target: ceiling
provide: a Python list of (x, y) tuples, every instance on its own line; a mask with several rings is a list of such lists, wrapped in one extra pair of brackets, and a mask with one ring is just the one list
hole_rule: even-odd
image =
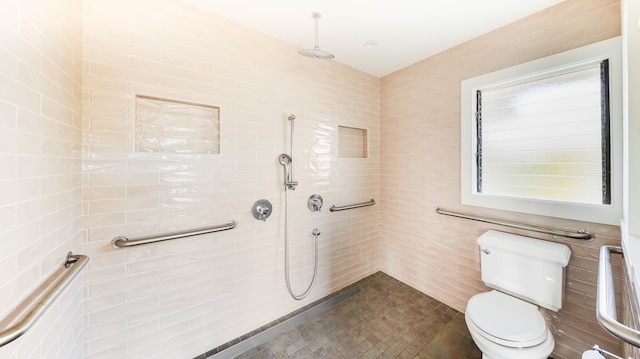
[[(337, 61), (370, 74), (381, 77), (461, 43), (559, 3), (564, 0), (347, 0), (181, 0), (190, 4), (304, 49), (313, 48), (315, 40), (315, 23), (311, 13), (318, 12), (322, 15), (319, 21), (319, 48), (335, 55), (335, 60), (319, 60), (309, 59), (309, 61)], [(375, 41), (378, 46), (371, 48), (365, 46), (368, 41)]]

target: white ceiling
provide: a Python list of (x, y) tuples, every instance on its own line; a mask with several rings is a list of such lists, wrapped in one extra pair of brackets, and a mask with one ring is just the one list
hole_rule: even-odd
[[(335, 60), (308, 60), (313, 61), (337, 61), (365, 72), (381, 77), (485, 33), (559, 3), (564, 0), (345, 0), (181, 0), (195, 6), (302, 48), (313, 48), (315, 39), (315, 24), (311, 14), (318, 11), (322, 16), (319, 22), (319, 47), (323, 50), (335, 54)], [(364, 44), (372, 39), (379, 44), (377, 48), (367, 48)]]

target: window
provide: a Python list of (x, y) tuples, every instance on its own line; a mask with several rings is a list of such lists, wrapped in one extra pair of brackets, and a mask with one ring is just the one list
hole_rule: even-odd
[(620, 50), (619, 39), (612, 39), (464, 81), (462, 87), (462, 203), (470, 205), (618, 225), (621, 212), (621, 145)]

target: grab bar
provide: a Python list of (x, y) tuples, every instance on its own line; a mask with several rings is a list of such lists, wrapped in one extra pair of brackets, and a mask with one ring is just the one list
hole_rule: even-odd
[(591, 241), (595, 238), (594, 234), (586, 230), (570, 231), (547, 227), (533, 225), (495, 219), (485, 217), (475, 216), (453, 212), (447, 211), (438, 207), (436, 210), (437, 213), (444, 215), (452, 216), (460, 218), (467, 219), (514, 228), (542, 233), (587, 241)]
[[(52, 284), (48, 289), (28, 310), (24, 311), (25, 314), (16, 322), (11, 326), (4, 330), (0, 331), (0, 347), (1, 347), (15, 340), (27, 332), (66, 288), (69, 284), (79, 273), (89, 260), (88, 256), (82, 255), (74, 255), (69, 252), (64, 263), (65, 268), (68, 268), (61, 277)], [(34, 297), (32, 294), (30, 297)]]
[(611, 357), (615, 359), (625, 359), (617, 355), (600, 348), (597, 344), (593, 346), (591, 350), (595, 351), (599, 353), (603, 356)]
[(142, 237), (138, 238), (129, 238), (125, 236), (118, 236), (112, 239), (111, 243), (114, 248), (123, 248), (158, 242), (163, 241), (186, 237), (199, 235), (216, 232), (229, 230), (235, 228), (238, 223), (234, 220), (227, 223), (219, 225), (191, 230), (172, 232), (166, 234)]
[(374, 199), (369, 200), (371, 201), (350, 205), (342, 206), (338, 207), (334, 205), (329, 208), (331, 212), (347, 210), (352, 209), (369, 206), (375, 205), (375, 203)]
[(617, 321), (613, 274), (611, 262), (611, 253), (623, 254), (622, 248), (618, 246), (605, 245), (600, 248), (597, 282), (596, 311), (596, 316), (598, 321), (601, 326), (614, 336), (636, 347), (640, 347), (640, 332)]

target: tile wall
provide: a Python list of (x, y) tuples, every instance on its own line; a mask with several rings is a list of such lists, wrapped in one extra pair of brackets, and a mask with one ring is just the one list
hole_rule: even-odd
[[(626, 266), (623, 266), (624, 275), (623, 279), (622, 308), (619, 318), (624, 324), (636, 330), (640, 329), (640, 310), (638, 310), (637, 298), (635, 296), (635, 291), (633, 288), (632, 284), (629, 280), (628, 272)], [(623, 358), (635, 358), (640, 357), (640, 348), (627, 343), (623, 343)]]
[[(82, 244), (81, 121), (82, 101), (81, 97), (82, 15), (81, 0), (22, 0), (0, 2), (0, 318), (9, 318), (0, 324), (2, 329), (18, 316), (12, 311), (41, 284), (49, 284), (48, 278), (58, 276), (63, 270), (62, 265), (68, 251), (80, 253)], [(0, 358), (18, 359), (27, 358), (82, 358), (82, 313), (81, 279), (75, 279), (59, 298), (30, 330), (20, 338), (0, 348)]]
[[(379, 198), (379, 95), (379, 79), (332, 61), (319, 61), (299, 56), (295, 47), (173, 1), (85, 0), (84, 47), (84, 250), (92, 258), (84, 282), (84, 349), (86, 358), (192, 358), (379, 270), (379, 206), (333, 213), (328, 208)], [(220, 154), (135, 152), (135, 98), (136, 94), (220, 107)], [(279, 153), (290, 153), (290, 114), (295, 114), (294, 178), (300, 184), (289, 196), (292, 288), (298, 293), (303, 292), (313, 273), (313, 228), (319, 228), (319, 271), (316, 285), (307, 299), (297, 302), (288, 295), (284, 279), (284, 213), (283, 168), (278, 162)], [(239, 221), (236, 230), (127, 249), (113, 249), (109, 242), (117, 235), (137, 236), (224, 223), (233, 219)], [(339, 125), (368, 130), (368, 158), (338, 158)], [(272, 202), (274, 212), (264, 223), (253, 218), (250, 207), (261, 198)], [(315, 192), (323, 196), (325, 206), (320, 214), (307, 210), (306, 199)]]
[(567, 0), (561, 4), (477, 38), (389, 75), (381, 79), (381, 185), (383, 209), (381, 229), (381, 270), (463, 312), (467, 301), (475, 293), (487, 290), (480, 280), (478, 248), (475, 239), (489, 228), (506, 229), (437, 214), (435, 209), (440, 206), (450, 210), (535, 224), (574, 229), (585, 228), (596, 233), (597, 240), (587, 243), (552, 238), (525, 232), (521, 234), (567, 243), (573, 251), (567, 272), (567, 290), (563, 309), (557, 313), (547, 313), (557, 344), (553, 357), (557, 359), (579, 357), (581, 352), (597, 343), (604, 348), (620, 353), (620, 343), (601, 329), (595, 320), (595, 290), (598, 248), (604, 244), (620, 244), (619, 227), (560, 220), (536, 216), (485, 210), (460, 205), (460, 82), (465, 79), (566, 50), (620, 35), (620, 5), (618, 0)]

